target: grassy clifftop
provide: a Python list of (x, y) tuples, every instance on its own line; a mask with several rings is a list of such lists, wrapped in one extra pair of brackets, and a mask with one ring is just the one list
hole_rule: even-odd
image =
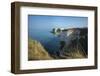
[(41, 44), (41, 43), (35, 40), (29, 39), (28, 42), (28, 59), (31, 60), (48, 60), (53, 59), (44, 48)]

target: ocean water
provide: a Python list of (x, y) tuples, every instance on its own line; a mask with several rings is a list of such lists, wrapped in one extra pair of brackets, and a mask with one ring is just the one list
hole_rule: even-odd
[(40, 42), (47, 51), (52, 54), (53, 53), (59, 51), (60, 45), (60, 40), (58, 36), (53, 35), (53, 33), (49, 32), (53, 29), (49, 30), (33, 30), (35, 31), (30, 30), (28, 35), (29, 37), (30, 38), (31, 38)]

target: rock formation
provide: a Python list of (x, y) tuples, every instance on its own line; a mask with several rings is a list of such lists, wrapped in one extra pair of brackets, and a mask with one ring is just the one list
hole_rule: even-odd
[(58, 55), (58, 59), (61, 58), (67, 59), (68, 58), (86, 58), (88, 53), (87, 50), (88, 52), (87, 48), (88, 50), (88, 37), (87, 39), (88, 32), (87, 28), (68, 28), (70, 29), (66, 29), (60, 30), (60, 32), (57, 31), (53, 34), (58, 33), (56, 34), (60, 39), (60, 49), (57, 53), (57, 54), (56, 58)]

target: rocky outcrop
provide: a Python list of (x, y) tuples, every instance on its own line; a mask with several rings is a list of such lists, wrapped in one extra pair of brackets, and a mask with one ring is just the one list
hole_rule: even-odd
[(88, 37), (87, 39), (88, 33), (88, 29), (86, 28), (72, 28), (68, 29), (65, 29), (61, 31), (58, 32), (57, 30), (56, 33), (60, 33), (55, 35), (58, 36), (60, 39), (60, 49), (56, 54), (56, 58), (60, 59), (59, 58), (65, 59), (69, 58), (67, 59), (72, 58), (86, 58), (88, 54), (88, 49), (87, 51), (88, 47)]
[(44, 48), (41, 44), (41, 43), (35, 40), (29, 39), (28, 42), (28, 60), (48, 60), (53, 59), (49, 54)]

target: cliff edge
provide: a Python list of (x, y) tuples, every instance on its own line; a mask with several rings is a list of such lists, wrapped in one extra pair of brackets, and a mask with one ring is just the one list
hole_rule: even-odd
[(53, 59), (49, 54), (44, 48), (41, 44), (41, 43), (35, 40), (29, 39), (28, 42), (28, 59), (31, 60), (48, 60)]

